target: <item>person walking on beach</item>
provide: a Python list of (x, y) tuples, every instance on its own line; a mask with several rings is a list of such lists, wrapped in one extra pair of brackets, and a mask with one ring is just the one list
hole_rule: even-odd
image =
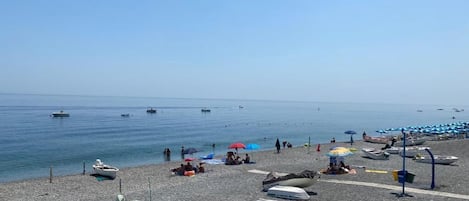
[(276, 146), (277, 152), (278, 153), (280, 153), (280, 150), (281, 146), (278, 138), (277, 138), (275, 146)]
[(284, 149), (285, 149), (287, 142), (288, 141), (284, 141), (282, 142), (283, 148)]

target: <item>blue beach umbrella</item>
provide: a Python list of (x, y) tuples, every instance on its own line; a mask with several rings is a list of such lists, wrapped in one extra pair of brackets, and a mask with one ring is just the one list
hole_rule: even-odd
[(248, 150), (255, 150), (260, 149), (260, 145), (256, 144), (247, 144), (245, 149)]
[(352, 135), (357, 133), (356, 132), (352, 130), (348, 130), (343, 133), (348, 134)]
[(350, 136), (350, 141), (351, 145), (352, 145), (354, 141), (353, 140), (353, 135), (357, 133), (356, 132), (352, 130), (348, 130), (343, 133), (351, 135)]

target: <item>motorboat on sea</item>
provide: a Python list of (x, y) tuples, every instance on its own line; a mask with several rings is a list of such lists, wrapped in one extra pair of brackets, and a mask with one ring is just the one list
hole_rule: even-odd
[[(422, 138), (410, 138), (406, 139), (406, 146), (414, 146), (421, 145), (426, 142), (426, 139)], [(402, 141), (398, 141), (393, 145), (396, 146), (401, 146), (402, 148), (403, 144), (403, 141), (401, 140)]]
[[(406, 147), (405, 150), (405, 157), (414, 158), (416, 155), (421, 154), (425, 152), (425, 149), (432, 149), (429, 147), (421, 147), (418, 146), (414, 147)], [(399, 154), (400, 156), (404, 156), (404, 149), (402, 148), (399, 150)]]
[(365, 157), (370, 158), (376, 160), (385, 160), (389, 159), (390, 154), (388, 152), (381, 150), (373, 148), (362, 148), (362, 151), (365, 155)]
[(96, 159), (96, 161), (94, 165), (93, 166), (93, 175), (99, 175), (111, 178), (112, 179), (114, 179), (115, 178), (117, 173), (119, 170), (119, 169), (113, 166), (107, 165), (103, 163), (102, 162), (100, 159)]
[(211, 112), (211, 110), (209, 109), (204, 108), (200, 110), (202, 111), (200, 112)]
[(302, 172), (297, 174), (295, 173), (286, 174), (282, 174), (275, 172), (270, 172), (266, 177), (262, 183), (263, 185), (263, 190), (265, 191), (274, 186), (291, 186), (305, 188), (303, 187), (308, 187), (314, 184), (320, 176), (319, 172), (309, 170), (305, 170)]
[(66, 113), (62, 110), (58, 111), (60, 112), (55, 112), (50, 115), (53, 117), (68, 117), (71, 115), (68, 113)]
[(280, 198), (291, 200), (308, 200), (311, 198), (310, 197), (306, 191), (304, 189), (296, 187), (288, 186), (276, 186), (269, 188), (267, 192), (267, 195), (275, 197)]
[(373, 143), (384, 144), (386, 144), (391, 140), (387, 137), (372, 137), (367, 135), (363, 135), (363, 141)]
[(151, 107), (147, 109), (146, 112), (149, 113), (156, 113), (157, 111), (157, 110)]
[(128, 113), (124, 113), (126, 114), (121, 114), (121, 117), (130, 117), (130, 114)]
[[(449, 165), (457, 161), (458, 159), (458, 157), (454, 156), (436, 155), (434, 155), (434, 163), (436, 164), (440, 164)], [(428, 156), (416, 155), (414, 159), (416, 162), (427, 163), (432, 163), (432, 161), (431, 157)]]

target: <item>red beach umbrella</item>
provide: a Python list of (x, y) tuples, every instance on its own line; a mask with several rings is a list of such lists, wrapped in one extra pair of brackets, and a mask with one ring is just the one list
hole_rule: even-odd
[(194, 158), (188, 158), (184, 159), (184, 161), (189, 162), (195, 160)]
[(237, 143), (233, 143), (227, 148), (232, 149), (237, 149), (241, 148), (245, 149), (246, 147), (243, 143), (239, 142), (235, 142)]

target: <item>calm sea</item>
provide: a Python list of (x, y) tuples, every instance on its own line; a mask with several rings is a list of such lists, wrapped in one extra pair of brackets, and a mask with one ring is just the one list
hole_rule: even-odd
[[(333, 136), (339, 141), (349, 140), (349, 136), (344, 134), (344, 130), (354, 130), (358, 133), (366, 132), (377, 135), (376, 130), (394, 127), (413, 126), (467, 121), (469, 117), (468, 112), (454, 112), (452, 108), (464, 108), (464, 106), (446, 105), (419, 105), (301, 102), (191, 99), (156, 98), (112, 97), (31, 95), (0, 94), (0, 182), (3, 182), (49, 176), (49, 166), (54, 166), (54, 175), (76, 174), (81, 173), (84, 160), (88, 172), (96, 158), (121, 168), (149, 164), (164, 163), (164, 158), (162, 153), (165, 148), (172, 150), (171, 160), (181, 160), (180, 153), (181, 146), (192, 147), (200, 150), (194, 157), (210, 153), (215, 143), (215, 154), (226, 153), (228, 145), (234, 142), (253, 143), (259, 144), (262, 149), (273, 149), (277, 137), (282, 141), (286, 140), (297, 146), (308, 142), (309, 136), (313, 144), (328, 142)], [(69, 118), (51, 118), (50, 114), (60, 110), (70, 113)], [(156, 114), (147, 114), (146, 109), (151, 106), (158, 110)], [(202, 108), (212, 109), (210, 113), (201, 113)], [(128, 112), (131, 117), (120, 117)]]

